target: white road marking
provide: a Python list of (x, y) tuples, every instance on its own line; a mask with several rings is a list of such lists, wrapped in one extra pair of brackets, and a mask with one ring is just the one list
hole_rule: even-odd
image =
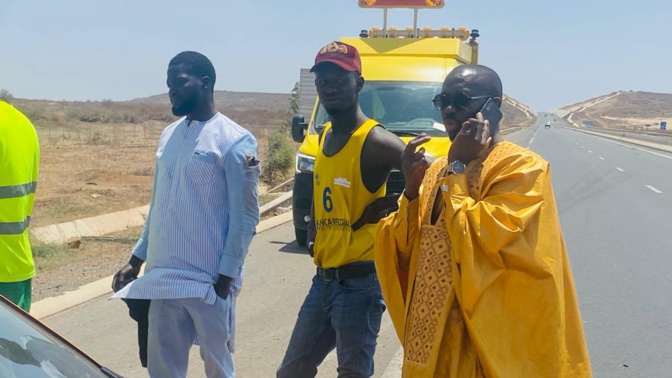
[(530, 140), (530, 141), (527, 146), (526, 148), (529, 149), (536, 136), (537, 131), (538, 133), (539, 128), (537, 128), (533, 134), (533, 135)]
[(529, 147), (533, 142), (534, 141), (534, 137), (533, 136), (528, 144), (528, 149)]
[(625, 172), (624, 171), (622, 168), (618, 167), (616, 167), (617, 170), (621, 172)]
[(590, 150), (587, 152), (591, 153), (594, 151)]
[(600, 160), (606, 160), (602, 157), (599, 157)]
[(582, 145), (581, 148), (584, 149), (585, 149), (585, 146)]
[(654, 187), (650, 185), (646, 185), (646, 187), (656, 193), (660, 194), (664, 193), (663, 192)]

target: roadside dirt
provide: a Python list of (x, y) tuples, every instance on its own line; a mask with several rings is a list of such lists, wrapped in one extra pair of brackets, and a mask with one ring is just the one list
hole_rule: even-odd
[(123, 210), (148, 204), (150, 200), (153, 177), (153, 165), (155, 146), (122, 147), (114, 148), (110, 146), (88, 146), (47, 146), (43, 147), (36, 199), (31, 226), (36, 227)]
[(83, 238), (79, 249), (71, 249), (67, 245), (59, 246), (33, 245), (36, 255), (37, 274), (33, 281), (33, 302), (49, 297), (56, 296), (76, 289), (83, 285), (103, 278), (112, 275), (128, 261), (131, 255), (131, 250), (142, 231), (141, 227), (110, 234), (104, 237), (90, 238)]

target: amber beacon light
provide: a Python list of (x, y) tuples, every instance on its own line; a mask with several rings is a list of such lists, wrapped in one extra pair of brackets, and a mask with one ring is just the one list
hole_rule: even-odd
[(444, 0), (359, 0), (358, 2), (360, 7), (367, 8), (442, 8), (444, 5)]

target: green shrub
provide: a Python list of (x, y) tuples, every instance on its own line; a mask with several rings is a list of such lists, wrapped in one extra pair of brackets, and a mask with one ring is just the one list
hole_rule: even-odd
[(262, 167), (263, 179), (270, 184), (276, 184), (280, 180), (286, 178), (287, 174), (294, 164), (294, 155), (295, 153), (293, 144), (289, 137), (288, 133), (282, 128), (278, 128), (272, 132), (268, 138), (264, 162), (262, 162)]

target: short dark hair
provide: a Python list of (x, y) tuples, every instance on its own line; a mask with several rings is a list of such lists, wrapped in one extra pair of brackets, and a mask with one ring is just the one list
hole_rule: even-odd
[(207, 76), (212, 80), (212, 87), (214, 90), (214, 86), (216, 79), (216, 75), (214, 67), (211, 61), (204, 55), (200, 53), (192, 51), (185, 51), (176, 55), (169, 63), (169, 65), (184, 65), (186, 71), (190, 74), (201, 78)]

